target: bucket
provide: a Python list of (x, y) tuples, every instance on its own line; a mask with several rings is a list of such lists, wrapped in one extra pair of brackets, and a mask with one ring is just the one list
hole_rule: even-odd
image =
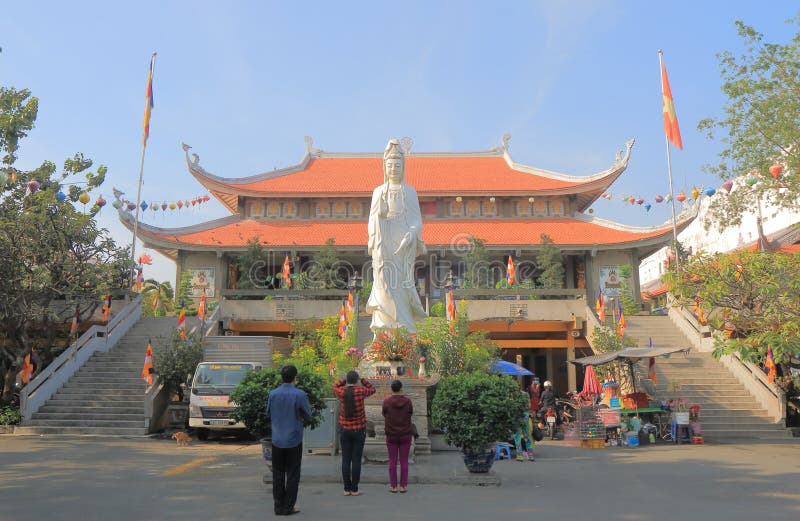
[(677, 425), (687, 425), (689, 424), (689, 420), (690, 414), (687, 412), (674, 412), (674, 419)]
[(635, 447), (639, 446), (639, 442), (638, 433), (631, 432), (627, 432), (629, 433), (626, 433), (627, 445), (630, 447)]

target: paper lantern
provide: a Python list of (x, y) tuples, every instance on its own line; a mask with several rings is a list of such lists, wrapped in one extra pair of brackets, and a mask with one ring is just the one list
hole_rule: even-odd
[(197, 199), (192, 199), (191, 201), (191, 205), (194, 206), (197, 204)]
[(144, 264), (151, 265), (152, 263), (152, 259), (151, 255), (147, 254), (144, 254), (139, 257), (139, 264), (142, 265), (146, 265)]
[(594, 210), (590, 208), (588, 211), (591, 215), (592, 214), (594, 213)]
[(98, 197), (95, 203), (98, 207), (102, 208), (103, 207), (107, 204), (106, 200), (103, 199), (102, 195)]
[(188, 208), (190, 204), (190, 202), (188, 199), (184, 201), (184, 206), (186, 206)]
[(661, 195), (656, 195), (655, 198), (655, 202), (657, 203), (661, 203), (664, 199)]
[(86, 204), (90, 201), (90, 197), (87, 192), (83, 192), (79, 195), (78, 200), (79, 202), (85, 205)]
[(202, 198), (204, 202), (208, 202), (210, 200), (210, 196), (206, 195), (205, 194)]
[(135, 203), (127, 203), (127, 207), (128, 211), (132, 211), (136, 209), (136, 207)]
[(176, 206), (177, 205), (173, 202), (170, 202), (168, 206), (170, 210), (175, 210)]
[(722, 189), (723, 187), (726, 191), (726, 192), (730, 193), (731, 189), (732, 189), (733, 183), (731, 180), (726, 180), (722, 185)]
[(697, 200), (700, 194), (700, 192), (697, 188), (693, 188), (691, 192), (692, 199)]
[(648, 203), (644, 205), (644, 209), (645, 208), (647, 212), (649, 212), (652, 206), (650, 203)]
[(162, 202), (161, 207), (162, 211), (167, 211), (165, 210), (169, 207), (168, 206), (166, 202)]
[(155, 210), (156, 212), (159, 208), (158, 204), (153, 204), (151, 203), (150, 209), (155, 212)]
[(752, 187), (754, 185), (758, 182), (758, 179), (754, 176), (750, 176), (746, 178), (745, 182), (747, 185)]
[(768, 168), (772, 176), (776, 179), (780, 176), (783, 170), (783, 168), (780, 164), (776, 162)]
[(681, 192), (676, 197), (676, 198), (679, 202), (683, 202), (686, 200), (686, 196), (685, 193)]
[(17, 176), (16, 172), (12, 171), (11, 170), (9, 177), (11, 183), (16, 183), (17, 181)]
[(144, 201), (141, 202), (140, 206), (143, 211), (147, 209), (148, 208), (148, 204)]
[(66, 194), (60, 190), (55, 194), (55, 197), (58, 202), (64, 202), (66, 199)]
[(31, 194), (35, 193), (39, 190), (41, 185), (40, 184), (36, 179), (31, 179), (27, 184), (28, 190), (29, 190)]
[(112, 203), (112, 205), (114, 208), (118, 210), (122, 207), (122, 203), (118, 200), (114, 200)]
[(708, 188), (707, 190), (706, 188), (705, 194), (708, 196), (713, 196), (716, 192), (717, 191), (713, 188)]
[(665, 197), (665, 202), (669, 202), (673, 199), (671, 194), (667, 194)]
[(642, 205), (644, 203), (644, 199), (640, 198), (639, 197), (636, 201), (636, 202), (638, 205)]
[(635, 200), (636, 199), (632, 196), (628, 198), (628, 202), (631, 204), (634, 204)]
[(180, 210), (183, 206), (183, 202), (179, 200), (177, 203), (178, 210), (179, 208)]

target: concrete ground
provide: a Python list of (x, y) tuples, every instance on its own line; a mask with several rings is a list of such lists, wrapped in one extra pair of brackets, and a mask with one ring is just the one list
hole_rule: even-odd
[[(538, 443), (536, 462), (498, 461), (494, 467), (501, 486), (469, 486), (457, 452), (435, 453), (411, 466), (412, 483), (407, 494), (388, 494), (385, 466), (365, 465), (361, 497), (344, 497), (338, 479), (338, 459), (327, 455), (305, 455), (298, 505), (302, 511), (295, 519), (356, 520), (530, 520), (534, 519), (651, 520), (755, 520), (800, 518), (800, 443), (791, 440), (784, 443), (686, 446), (663, 445), (593, 450), (569, 447), (560, 442)], [(194, 442), (188, 447), (177, 447), (174, 441), (165, 439), (17, 436), (0, 436), (0, 521), (49, 520), (232, 520), (243, 521), (272, 518), (271, 489), (261, 481), (267, 469), (260, 455), (260, 445), (232, 440)]]

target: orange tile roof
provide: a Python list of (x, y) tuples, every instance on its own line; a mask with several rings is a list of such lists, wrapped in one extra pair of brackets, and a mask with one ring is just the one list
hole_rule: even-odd
[[(670, 232), (670, 227), (642, 233), (614, 229), (595, 223), (572, 219), (541, 219), (527, 220), (515, 219), (497, 220), (434, 220), (425, 222), (423, 229), (423, 239), (429, 246), (447, 246), (464, 244), (469, 235), (484, 239), (488, 245), (519, 246), (540, 244), (540, 235), (544, 233), (550, 236), (557, 245), (599, 245), (620, 244), (655, 237)], [(188, 245), (218, 247), (244, 247), (248, 239), (256, 236), (271, 246), (321, 246), (330, 238), (334, 238), (338, 246), (367, 246), (367, 223), (363, 221), (270, 221), (240, 220), (202, 231), (183, 233), (162, 233), (156, 228), (139, 228), (140, 236), (156, 238), (178, 245)]]
[[(413, 185), (419, 194), (448, 192), (471, 193), (485, 193), (488, 189), (495, 193), (518, 191), (528, 192), (572, 187), (584, 184), (589, 181), (569, 181), (513, 170), (502, 157), (416, 157), (412, 156), (406, 159), (407, 184)], [(383, 182), (382, 159), (377, 157), (324, 157), (312, 159), (304, 170), (254, 182), (239, 184), (219, 180), (234, 190), (250, 190), (274, 194), (303, 193), (316, 193), (320, 194), (344, 192), (370, 194), (374, 188)]]

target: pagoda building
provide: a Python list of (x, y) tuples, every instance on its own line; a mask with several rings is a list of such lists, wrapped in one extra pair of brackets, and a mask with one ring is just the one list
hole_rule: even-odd
[[(586, 211), (627, 168), (634, 140), (628, 141), (609, 168), (586, 177), (572, 176), (520, 164), (511, 159), (508, 134), (497, 149), (474, 152), (414, 152), (406, 139), (405, 182), (417, 189), (423, 221), (422, 237), (429, 252), (417, 259), (416, 280), (422, 303), (429, 309), (444, 298), (445, 280), (474, 280), (475, 263), (467, 262), (474, 247), (471, 237), (483, 240), (486, 258), (478, 263), (487, 287), (456, 290), (456, 297), (467, 301), (471, 328), (488, 330), (492, 338), (525, 365), (548, 376), (577, 349), (590, 347), (581, 323), (588, 312), (592, 314), (598, 290), (612, 300), (620, 289), (619, 267), (629, 265), (633, 276), (626, 282), (634, 298), (639, 298), (638, 262), (671, 241), (672, 223), (653, 227), (628, 226), (595, 217)], [(333, 241), (340, 264), (360, 273), (368, 284), (371, 277), (370, 258), (367, 252), (367, 222), (372, 190), (383, 182), (382, 151), (358, 153), (328, 152), (316, 148), (307, 136), (305, 157), (297, 165), (245, 177), (223, 177), (206, 171), (188, 145), (183, 145), (188, 172), (231, 212), (230, 216), (186, 227), (169, 229), (138, 223), (138, 237), (147, 246), (177, 262), (177, 280), (190, 269), (196, 298), (204, 287), (211, 302), (229, 296), (238, 299), (258, 291), (241, 289), (243, 277), (251, 277), (249, 288), (261, 288), (260, 301), (228, 300), (222, 319), (227, 334), (287, 334), (286, 319), (337, 314), (340, 301), (309, 302), (290, 311), (280, 297), (265, 303), (262, 296), (281, 287), (280, 276), (252, 281), (252, 274), (241, 273), (237, 261), (255, 238), (270, 255), (263, 273), (280, 274), (287, 256), (295, 279), (313, 262), (321, 247)], [(543, 292), (536, 287), (540, 273), (535, 260), (542, 247), (542, 235), (547, 235), (561, 251), (565, 272), (562, 290), (551, 290), (537, 303), (528, 296)], [(514, 289), (495, 289), (505, 278), (509, 255), (516, 266)], [(133, 217), (123, 204), (118, 216), (132, 230)], [(283, 294), (297, 300), (304, 291), (295, 286)], [(692, 214), (679, 217), (679, 230), (692, 220)], [(270, 304), (272, 311), (253, 311)], [(566, 357), (554, 353), (569, 350)]]

